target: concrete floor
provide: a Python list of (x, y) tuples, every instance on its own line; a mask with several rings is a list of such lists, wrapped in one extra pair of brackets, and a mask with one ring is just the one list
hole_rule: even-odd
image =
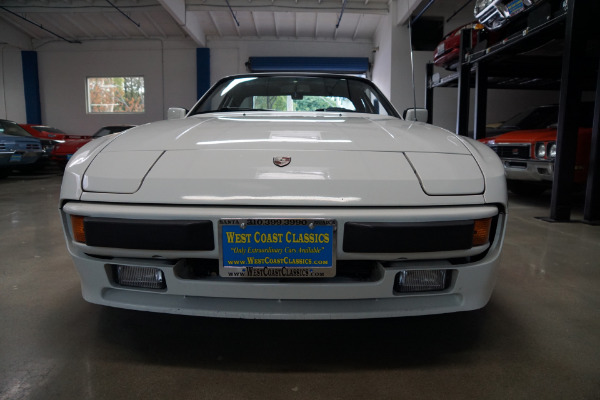
[(60, 175), (13, 176), (0, 182), (0, 400), (11, 399), (327, 399), (534, 399), (600, 399), (600, 228), (579, 223), (549, 224), (533, 217), (548, 216), (549, 195), (534, 200), (511, 197), (509, 223), (496, 289), (488, 306), (481, 311), (448, 315), (381, 320), (304, 322), (228, 320), (166, 315), (111, 309), (86, 303), (81, 297), (78, 277), (65, 247), (57, 210)]

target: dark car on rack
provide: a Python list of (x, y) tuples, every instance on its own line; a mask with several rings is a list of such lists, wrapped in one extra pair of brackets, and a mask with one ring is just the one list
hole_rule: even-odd
[(489, 30), (496, 30), (508, 24), (515, 25), (515, 29), (527, 27), (532, 27), (544, 22), (549, 18), (561, 13), (564, 13), (567, 7), (567, 0), (476, 0), (474, 8), (474, 14), (477, 20)]
[(450, 70), (456, 70), (459, 61), (460, 43), (461, 34), (464, 29), (471, 29), (472, 35), (471, 46), (477, 45), (479, 33), (483, 30), (484, 26), (476, 22), (472, 22), (461, 26), (448, 33), (437, 46), (433, 54), (433, 61), (434, 65)]

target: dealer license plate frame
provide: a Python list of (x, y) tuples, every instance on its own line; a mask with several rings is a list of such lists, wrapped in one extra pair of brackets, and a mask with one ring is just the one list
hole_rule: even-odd
[[(229, 278), (274, 278), (278, 279), (293, 278), (330, 278), (336, 276), (337, 220), (325, 218), (222, 218), (218, 223), (219, 251), (219, 276)], [(245, 259), (244, 265), (234, 263)], [(325, 234), (328, 239), (327, 243), (318, 243), (325, 240)], [(297, 242), (306, 239), (310, 242)], [(287, 259), (288, 263), (278, 262)], [(260, 243), (256, 243), (254, 239), (258, 239)], [(251, 263), (250, 258), (257, 261)], [(267, 241), (261, 242), (261, 237)]]

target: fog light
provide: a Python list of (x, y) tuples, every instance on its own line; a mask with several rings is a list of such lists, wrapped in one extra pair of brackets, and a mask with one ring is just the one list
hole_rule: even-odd
[(412, 292), (441, 291), (448, 288), (450, 284), (450, 280), (451, 274), (449, 270), (405, 270), (398, 273), (396, 277), (396, 283), (394, 289), (395, 292), (403, 293)]
[(162, 289), (166, 288), (166, 283), (163, 272), (159, 268), (118, 265), (114, 265), (113, 268), (115, 272), (115, 280), (119, 285), (126, 286), (153, 289)]

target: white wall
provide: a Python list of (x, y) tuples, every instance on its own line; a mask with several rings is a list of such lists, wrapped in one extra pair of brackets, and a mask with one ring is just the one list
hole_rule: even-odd
[(211, 66), (211, 84), (224, 76), (248, 72), (245, 65), (250, 57), (292, 57), (296, 56), (317, 57), (368, 57), (371, 61), (374, 47), (372, 42), (329, 41), (325, 40), (291, 39), (262, 38), (261, 40), (255, 39), (209, 39), (206, 46), (210, 48)]
[(391, 99), (392, 62), (392, 38), (393, 26), (391, 18), (383, 18), (375, 34), (375, 49), (373, 57), (372, 80), (389, 99)]
[(26, 115), (24, 91), (21, 50), (31, 50), (31, 40), (25, 35), (21, 33), (0, 19), (0, 118), (14, 120), (20, 122), (26, 122)]
[[(191, 41), (173, 42), (157, 41), (106, 41), (86, 42), (82, 44), (70, 44), (57, 42), (38, 48), (38, 59), (43, 123), (51, 125), (73, 134), (93, 134), (100, 126), (116, 124), (142, 124), (166, 118), (166, 110), (172, 106), (191, 107), (196, 100), (196, 47)], [(99, 76), (143, 76), (145, 87), (145, 112), (141, 114), (87, 114), (86, 109), (86, 78)]]
[(26, 122), (26, 113), (23, 78), (21, 50), (7, 45), (0, 45), (0, 119), (6, 119), (13, 120), (17, 122)]
[[(175, 106), (190, 108), (196, 101), (196, 46), (190, 42), (128, 41), (110, 42), (98, 41), (74, 45), (56, 42), (38, 49), (42, 118), (43, 122), (74, 134), (91, 134), (101, 126), (112, 124), (141, 124), (166, 118), (166, 109)], [(224, 76), (247, 72), (245, 64), (250, 56), (310, 56), (321, 57), (334, 55), (342, 57), (371, 57), (374, 46), (369, 42), (345, 42), (274, 39), (253, 40), (249, 39), (214, 40), (209, 40), (211, 71), (211, 84)], [(146, 112), (142, 114), (86, 114), (85, 82), (88, 76), (127, 76), (145, 76), (145, 98)]]

